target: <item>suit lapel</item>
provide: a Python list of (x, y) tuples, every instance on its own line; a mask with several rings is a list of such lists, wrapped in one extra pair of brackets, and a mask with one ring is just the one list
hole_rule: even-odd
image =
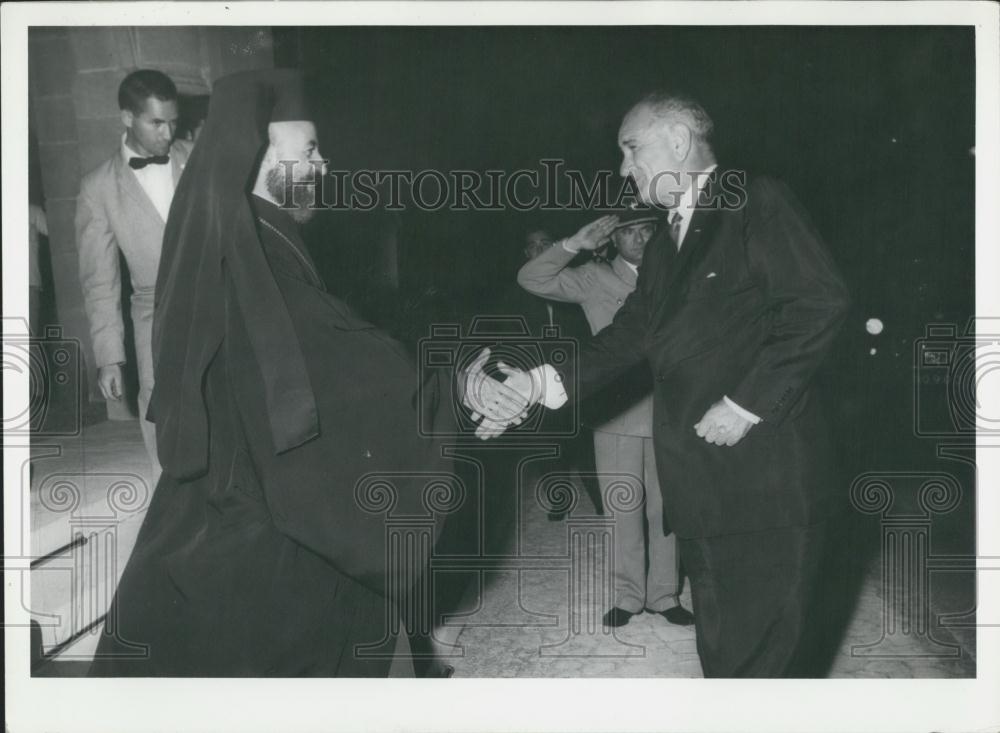
[(162, 221), (159, 212), (142, 187), (134, 173), (124, 160), (121, 154), (115, 155), (116, 176), (119, 189), (123, 197), (131, 198), (136, 204), (144, 208), (148, 215)]
[(700, 208), (695, 211), (679, 252), (672, 262), (666, 287), (673, 289), (677, 286), (682, 284), (695, 265), (703, 258), (707, 244), (718, 220), (718, 212), (712, 209)]
[[(719, 220), (719, 211), (713, 206), (695, 209), (680, 250), (669, 262), (661, 282), (657, 283), (659, 297), (659, 305), (654, 312), (654, 323), (658, 324), (675, 310), (690, 274), (704, 258), (710, 247), (713, 234)], [(668, 234), (663, 246), (675, 246)], [(710, 192), (705, 192), (701, 201), (712, 200)]]

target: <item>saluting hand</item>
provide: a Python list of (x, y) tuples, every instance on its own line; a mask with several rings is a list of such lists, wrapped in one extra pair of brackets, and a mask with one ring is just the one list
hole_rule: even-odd
[(577, 250), (595, 250), (608, 240), (611, 234), (616, 227), (619, 220), (617, 215), (606, 215), (584, 226), (568, 240), (567, 244), (570, 249)]

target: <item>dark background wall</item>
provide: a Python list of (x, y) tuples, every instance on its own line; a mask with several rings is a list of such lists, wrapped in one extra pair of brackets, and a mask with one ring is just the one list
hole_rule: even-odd
[[(581, 171), (618, 170), (617, 129), (623, 113), (640, 94), (653, 88), (678, 85), (701, 100), (716, 122), (716, 145), (722, 163), (777, 175), (789, 183), (811, 213), (850, 285), (856, 304), (820, 380), (844, 458), (845, 481), (862, 471), (941, 468), (935, 442), (914, 436), (914, 345), (932, 322), (954, 322), (961, 331), (974, 311), (974, 39), (971, 29), (955, 27), (561, 28), (274, 28), (275, 63), (318, 71), (317, 101), (324, 154), (335, 168), (537, 169), (541, 158), (557, 157)], [(387, 323), (407, 314), (429, 286), (441, 297), (435, 316), (489, 312), (517, 272), (524, 226), (541, 219), (559, 236), (567, 236), (594, 215), (584, 212), (540, 213), (408, 212), (324, 213), (310, 228), (310, 241), (335, 291)], [(962, 510), (952, 514), (964, 545), (971, 543), (972, 492), (969, 468), (949, 461), (968, 489)], [(398, 246), (398, 271), (387, 276), (382, 244), (388, 235)], [(886, 329), (875, 337), (864, 330), (868, 317), (881, 318)]]
[[(927, 283), (920, 306), (907, 299), (907, 312), (948, 309), (930, 293), (939, 279), (955, 285), (971, 273), (974, 118), (974, 62), (971, 30), (959, 28), (404, 28), (275, 30), (276, 63), (319, 70), (322, 83), (319, 113), (325, 125), (324, 151), (339, 168), (536, 168), (541, 157), (562, 157), (570, 168), (617, 170), (620, 159), (615, 140), (622, 114), (642, 91), (677, 84), (702, 100), (715, 120), (721, 161), (785, 177), (806, 203), (846, 270), (857, 266), (870, 280), (883, 279), (877, 289), (887, 302), (886, 280)], [(453, 249), (475, 248), (478, 262), (488, 248), (486, 214), (461, 217), (476, 240), (449, 243)], [(970, 301), (948, 286), (945, 290), (964, 308)], [(572, 229), (586, 215), (555, 222)], [(891, 270), (873, 271), (875, 263), (891, 261)], [(455, 221), (455, 215), (443, 211), (438, 219)], [(515, 230), (522, 217), (507, 216)]]

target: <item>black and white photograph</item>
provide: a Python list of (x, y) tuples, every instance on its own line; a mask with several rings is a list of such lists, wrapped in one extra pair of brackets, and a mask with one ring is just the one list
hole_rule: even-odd
[(7, 3), (3, 4), (3, 189), (4, 547), (7, 727), (9, 731), (353, 730), (1000, 731), (998, 464), (1000, 444), (1000, 303), (996, 290), (1000, 156), (1000, 9), (989, 2), (652, 2), (461, 2)]

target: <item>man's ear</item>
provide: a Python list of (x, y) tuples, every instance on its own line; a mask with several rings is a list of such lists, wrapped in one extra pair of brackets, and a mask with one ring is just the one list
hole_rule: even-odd
[(121, 119), (122, 123), (126, 128), (131, 129), (133, 124), (134, 118), (134, 114), (131, 110), (127, 109), (121, 109)]
[(682, 161), (686, 159), (691, 151), (693, 136), (691, 129), (685, 124), (680, 121), (671, 126), (671, 144), (675, 155), (678, 160)]

